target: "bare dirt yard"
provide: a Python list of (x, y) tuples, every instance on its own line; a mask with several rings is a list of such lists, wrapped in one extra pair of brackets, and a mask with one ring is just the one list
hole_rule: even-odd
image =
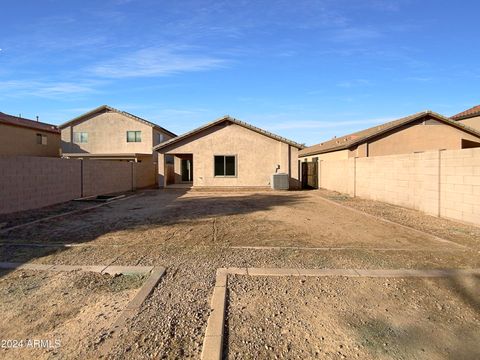
[(277, 358), (282, 359), (430, 359), (480, 359), (480, 316), (479, 312), (480, 278), (472, 276), (460, 279), (378, 278), (324, 277), (313, 278), (285, 277), (257, 277), (237, 276), (229, 282), (229, 299), (227, 309), (225, 357), (231, 359)]
[[(480, 240), (478, 228), (426, 216), (414, 211), (409, 213), (411, 229), (356, 212), (325, 201), (321, 192), (195, 192), (148, 190), (135, 197), (122, 201), (116, 201), (93, 210), (34, 224), (0, 233), (0, 261), (31, 263), (77, 265), (158, 265), (166, 268), (166, 273), (138, 313), (121, 332), (108, 357), (113, 359), (182, 358), (199, 359), (206, 325), (210, 311), (209, 302), (214, 285), (216, 268), (225, 267), (332, 268), (355, 269), (397, 269), (480, 268)], [(88, 341), (95, 351), (102, 346), (96, 344), (102, 336), (101, 330), (91, 329)], [(22, 309), (22, 297), (7, 298), (2, 292), (0, 298), (2, 303), (8, 300), (11, 307)], [(467, 295), (458, 292), (459, 303)], [(77, 353), (75, 358), (84, 358), (83, 354)], [(380, 202), (370, 206), (384, 207)], [(400, 207), (390, 211), (404, 212)], [(378, 316), (385, 314), (379, 308)], [(34, 309), (37, 303), (30, 303)], [(10, 275), (0, 275), (4, 279)]]
[(0, 355), (1, 359), (46, 359), (54, 357), (61, 358), (95, 358), (95, 348), (107, 334), (113, 322), (129, 301), (133, 297), (144, 280), (142, 276), (135, 275), (123, 276), (113, 276), (90, 272), (52, 272), (17, 270), (9, 273), (0, 272), (0, 311), (2, 318), (0, 325), (1, 340)]

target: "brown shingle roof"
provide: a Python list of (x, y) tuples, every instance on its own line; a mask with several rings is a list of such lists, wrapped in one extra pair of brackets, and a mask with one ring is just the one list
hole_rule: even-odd
[(468, 118), (476, 116), (480, 116), (480, 105), (478, 105), (471, 108), (452, 116), (451, 119), (455, 120), (459, 120)]
[(0, 112), (0, 123), (15, 126), (23, 127), (37, 130), (42, 131), (56, 133), (61, 133), (58, 127), (54, 125), (50, 124), (27, 119), (7, 114)]
[(480, 132), (465, 125), (452, 120), (437, 113), (428, 110), (428, 111), (421, 112), (399, 119), (379, 125), (350, 134), (329, 140), (322, 143), (311, 146), (304, 149), (299, 152), (300, 157), (348, 149), (366, 142), (371, 139), (379, 136), (387, 132), (425, 117), (432, 118), (450, 125), (477, 136), (480, 137)]
[(72, 119), (60, 125), (59, 128), (62, 129), (70, 125), (71, 124), (81, 120), (86, 117), (90, 116), (102, 111), (110, 111), (115, 112), (121, 114), (138, 121), (153, 127), (166, 133), (172, 135), (170, 136), (176, 137), (177, 135), (170, 131), (160, 126), (145, 119), (139, 117), (130, 113), (116, 109), (107, 105), (102, 105), (90, 111)]
[(286, 143), (299, 149), (303, 149), (304, 145), (295, 142), (280, 136), (274, 134), (254, 126), (247, 123), (234, 118), (228, 115), (224, 116), (202, 126), (177, 137), (173, 138), (154, 147), (153, 150), (157, 150), (161, 149), (198, 133), (202, 131), (224, 122), (230, 122), (266, 136), (282, 142)]

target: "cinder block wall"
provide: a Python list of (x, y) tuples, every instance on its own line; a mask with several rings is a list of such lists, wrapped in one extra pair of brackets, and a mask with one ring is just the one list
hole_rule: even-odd
[(441, 153), (440, 181), (440, 216), (461, 220), (477, 224), (480, 224), (480, 148), (470, 149), (446, 151)]
[(350, 160), (329, 160), (325, 161), (319, 161), (319, 186), (322, 188), (328, 189), (336, 191), (343, 193), (349, 193), (349, 189), (348, 184), (349, 180), (347, 174)]
[(480, 149), (465, 149), (461, 150), (435, 151), (430, 152), (340, 160), (333, 160), (321, 161), (320, 168), (320, 187), (369, 199), (381, 201), (422, 211), (435, 216), (439, 216), (472, 223), (480, 225)]
[(81, 162), (56, 158), (40, 157), (14, 156), (0, 156), (0, 213), (7, 213), (36, 208), (63, 202), (80, 197), (81, 193)]
[(130, 191), (134, 189), (135, 169), (134, 170), (135, 163), (131, 162), (121, 161), (87, 160), (83, 162), (83, 197), (96, 195), (113, 193), (117, 192)]
[(154, 162), (153, 156), (149, 156), (141, 159), (141, 162), (135, 163), (135, 171), (136, 175), (135, 179), (137, 188), (143, 188), (155, 185), (157, 182), (156, 176), (157, 174), (156, 161)]
[(47, 206), (71, 200), (79, 197), (129, 191), (135, 188), (136, 163), (127, 162), (90, 160), (83, 161), (83, 170), (81, 160), (23, 156), (0, 156), (0, 214), (26, 210)]

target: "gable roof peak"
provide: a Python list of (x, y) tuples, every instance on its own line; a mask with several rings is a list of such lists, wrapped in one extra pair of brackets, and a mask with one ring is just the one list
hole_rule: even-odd
[(299, 149), (303, 149), (305, 146), (280, 136), (276, 135), (272, 133), (230, 116), (231, 115), (226, 115), (202, 126), (192, 130), (184, 134), (157, 145), (152, 150), (158, 150), (180, 141), (191, 136), (207, 129), (215, 126), (227, 121), (263, 135), (282, 142), (286, 143)]
[[(480, 138), (480, 133), (479, 131), (464, 125), (431, 110), (426, 110), (402, 118), (378, 125), (350, 134), (345, 135), (341, 137), (325, 141), (319, 144), (313, 145), (304, 149), (299, 152), (300, 157), (348, 149), (366, 142), (371, 139), (382, 135), (403, 126), (426, 117), (435, 119), (448, 125), (450, 125), (476, 136)], [(343, 142), (338, 139), (345, 139)]]
[(58, 126), (61, 129), (67, 126), (84, 118), (95, 114), (101, 111), (105, 110), (112, 111), (138, 121), (167, 133), (174, 137), (178, 136), (170, 131), (154, 123), (142, 118), (125, 111), (120, 110), (105, 104), (104, 104), (70, 120)]

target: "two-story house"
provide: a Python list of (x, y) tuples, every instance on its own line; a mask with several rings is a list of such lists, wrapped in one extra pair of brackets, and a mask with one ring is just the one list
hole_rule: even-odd
[(56, 157), (60, 157), (60, 131), (57, 126), (50, 124), (11, 115), (0, 112), (0, 155), (14, 155), (31, 156)]
[(175, 134), (151, 122), (126, 112), (118, 110), (107, 105), (103, 105), (71, 120), (59, 126), (61, 130), (61, 144), (63, 157), (68, 158), (103, 160), (133, 161), (138, 163), (136, 167), (137, 171), (136, 184), (138, 188), (149, 186), (156, 184), (157, 175), (157, 168), (156, 159), (153, 155), (153, 147), (176, 136)]

